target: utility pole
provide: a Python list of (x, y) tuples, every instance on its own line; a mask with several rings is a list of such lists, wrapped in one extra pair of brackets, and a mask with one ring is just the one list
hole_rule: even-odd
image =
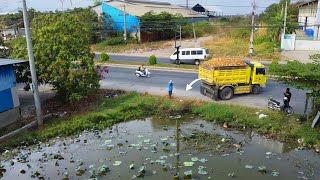
[(33, 51), (32, 47), (31, 34), (30, 36), (29, 21), (28, 14), (26, 4), (26, 0), (22, 0), (23, 8), (23, 16), (25, 29), (26, 35), (27, 44), (29, 57), (29, 62), (32, 79), (32, 86), (34, 95), (34, 99), (35, 103), (38, 126), (41, 127), (43, 126), (43, 122), (42, 115), (41, 105), (38, 87), (37, 77), (35, 64), (34, 59)]
[(281, 19), (283, 17), (284, 5), (282, 3), (281, 15)]
[(195, 45), (195, 49), (197, 45), (196, 33), (195, 30), (194, 21), (192, 24), (193, 28), (194, 39)]
[(186, 0), (186, 7), (188, 10), (188, 0)]
[(284, 31), (283, 29), (284, 36), (286, 34), (286, 30), (287, 18), (287, 11), (288, 3), (286, 0), (285, 11), (284, 17), (285, 15), (284, 20)]
[(125, 0), (124, 1), (124, 7), (123, 5), (124, 9), (124, 39), (126, 43), (127, 41), (127, 34), (126, 21), (126, 14), (127, 16), (126, 11), (126, 7)]
[(180, 24), (180, 47), (182, 44), (182, 28)]
[(253, 5), (252, 18), (252, 26), (250, 39), (249, 52), (249, 53), (252, 58), (253, 54), (254, 48), (253, 42), (254, 44), (254, 34), (255, 26), (254, 28), (255, 20), (255, 14), (256, 6), (256, 2), (257, 1), (253, 0), (253, 4), (251, 5)]

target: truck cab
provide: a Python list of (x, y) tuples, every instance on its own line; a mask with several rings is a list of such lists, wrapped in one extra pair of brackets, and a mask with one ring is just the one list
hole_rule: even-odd
[(251, 65), (250, 65), (252, 69), (251, 74), (251, 84), (253, 85), (257, 85), (262, 88), (263, 87), (264, 87), (267, 81), (267, 72), (265, 66), (263, 64), (256, 62), (251, 62)]

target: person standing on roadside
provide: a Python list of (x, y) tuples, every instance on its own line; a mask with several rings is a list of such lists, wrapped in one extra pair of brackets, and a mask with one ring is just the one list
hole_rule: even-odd
[(173, 82), (171, 79), (168, 84), (168, 90), (169, 98), (173, 97), (172, 96), (173, 86)]

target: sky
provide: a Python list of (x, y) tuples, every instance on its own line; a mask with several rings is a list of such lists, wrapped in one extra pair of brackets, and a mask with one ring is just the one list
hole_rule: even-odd
[[(205, 7), (217, 9), (222, 11), (224, 15), (234, 15), (251, 14), (252, 10), (252, 0), (193, 0), (188, 0), (189, 7), (192, 7), (198, 3)], [(27, 0), (27, 8), (33, 8), (40, 11), (49, 11), (62, 10), (62, 3), (64, 10), (69, 8), (82, 7), (87, 7), (93, 4), (94, 1), (90, 0)], [(21, 8), (22, 4), (21, 0), (0, 0), (0, 12), (1, 14), (9, 12), (14, 12)], [(256, 0), (257, 7), (257, 13), (262, 12), (268, 6), (273, 3), (278, 3), (280, 0)], [(170, 2), (171, 4), (182, 5), (186, 6), (186, 0), (159, 0), (157, 1)]]

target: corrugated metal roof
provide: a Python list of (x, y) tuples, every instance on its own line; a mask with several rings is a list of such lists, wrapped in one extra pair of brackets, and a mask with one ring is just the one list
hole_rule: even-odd
[(0, 58), (0, 66), (14, 64), (25, 63), (29, 61), (27, 60), (22, 60), (10, 59), (6, 59)]
[(111, 1), (103, 2), (106, 4), (113, 7), (123, 11), (124, 7), (125, 4), (126, 6), (126, 13), (138, 17), (140, 17), (148, 12), (152, 11), (157, 14), (161, 13), (162, 12), (167, 12), (173, 14), (180, 14), (184, 17), (193, 18), (191, 17), (198, 18), (203, 18), (208, 16), (200, 15), (194, 11), (180, 6), (172, 5), (169, 3), (158, 3), (139, 1), (126, 1), (126, 3), (122, 2), (124, 1), (113, 0)]
[(318, 0), (305, 0), (307, 1), (300, 2), (298, 5), (298, 7), (300, 7), (308, 4), (314, 2), (318, 2)]

